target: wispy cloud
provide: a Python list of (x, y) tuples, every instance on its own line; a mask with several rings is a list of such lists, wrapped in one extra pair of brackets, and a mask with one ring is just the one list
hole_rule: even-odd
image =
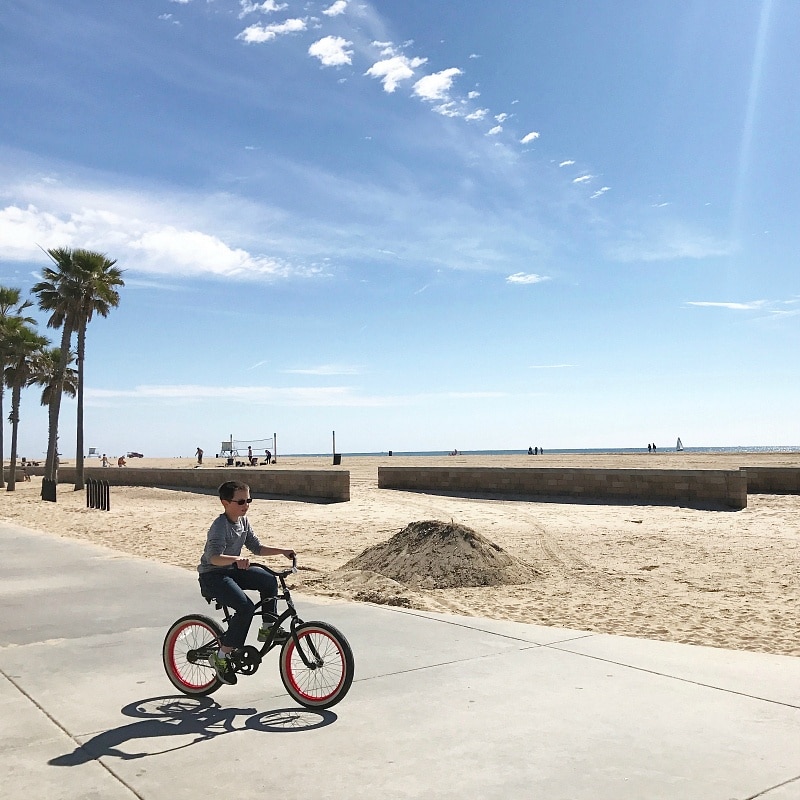
[(549, 276), (544, 276), (532, 273), (517, 272), (506, 277), (506, 283), (514, 284), (529, 285), (544, 282), (550, 280)]
[(312, 367), (300, 368), (293, 368), (281, 370), (281, 372), (288, 374), (294, 374), (323, 376), (346, 375), (355, 375), (361, 373), (361, 369), (355, 366), (336, 364), (325, 364)]
[(590, 199), (595, 199), (602, 196), (607, 192), (610, 191), (610, 187), (604, 186), (594, 192), (590, 195)]
[(766, 301), (760, 300), (759, 301), (741, 302), (698, 301), (687, 301), (687, 305), (699, 307), (707, 307), (722, 308), (730, 310), (741, 310), (745, 311), (754, 310), (760, 310), (764, 309), (766, 305)]
[(576, 163), (575, 160), (565, 160), (559, 163), (559, 167), (564, 167), (573, 165)]
[(595, 176), (588, 174), (584, 174), (577, 177), (572, 180), (572, 184), (579, 184), (588, 182), (592, 180)]
[(128, 389), (108, 389), (87, 387), (85, 394), (86, 405), (93, 407), (119, 405), (131, 400), (144, 405), (150, 402), (154, 404), (184, 406), (188, 404), (215, 401), (236, 402), (252, 405), (268, 405), (294, 407), (370, 407), (407, 406), (426, 403), (432, 400), (477, 400), (507, 396), (505, 392), (493, 391), (449, 391), (441, 393), (423, 393), (403, 395), (377, 395), (360, 392), (357, 388), (349, 386), (324, 387), (219, 386), (186, 384), (182, 385), (141, 385)]
[(540, 133), (535, 131), (531, 131), (520, 139), (520, 143), (524, 145), (536, 140), (540, 137)]
[(677, 222), (670, 222), (660, 226), (644, 229), (628, 234), (627, 239), (608, 248), (609, 258), (624, 262), (646, 261), (644, 262), (690, 259), (696, 260), (730, 255), (735, 249), (734, 245), (730, 242), (699, 231), (690, 226)]

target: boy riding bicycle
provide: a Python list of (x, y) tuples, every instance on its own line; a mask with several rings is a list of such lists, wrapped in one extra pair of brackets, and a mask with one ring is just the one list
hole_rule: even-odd
[(227, 481), (219, 487), (218, 492), (224, 511), (212, 524), (208, 532), (206, 544), (198, 569), (201, 592), (205, 598), (214, 600), (234, 610), (226, 632), (222, 638), (218, 652), (211, 655), (209, 661), (223, 683), (236, 684), (236, 676), (228, 657), (233, 650), (244, 646), (256, 605), (242, 590), (258, 590), (262, 601), (262, 623), (258, 636), (259, 641), (265, 641), (274, 635), (274, 642), (281, 643), (290, 635), (279, 626), (273, 633), (272, 627), (276, 616), (277, 581), (274, 576), (259, 567), (251, 567), (249, 558), (241, 556), (243, 546), (258, 556), (284, 555), (288, 560), (295, 557), (295, 550), (261, 545), (246, 517), (252, 499), (247, 485), (237, 481)]

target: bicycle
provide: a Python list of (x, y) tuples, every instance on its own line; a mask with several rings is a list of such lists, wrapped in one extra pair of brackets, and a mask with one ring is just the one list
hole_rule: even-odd
[[(305, 622), (299, 617), (285, 581), (287, 577), (297, 572), (296, 558), (292, 560), (292, 568), (277, 572), (262, 564), (251, 564), (266, 570), (277, 578), (280, 586), (277, 600), (286, 603), (286, 609), (274, 618), (273, 631), (260, 649), (249, 644), (233, 652), (229, 658), (234, 671), (241, 675), (252, 675), (257, 671), (267, 653), (275, 647), (275, 630), (289, 619), (289, 637), (282, 645), (279, 657), (279, 670), (284, 687), (292, 698), (302, 706), (317, 709), (329, 708), (342, 700), (350, 689), (354, 674), (354, 659), (351, 647), (343, 634), (329, 623), (318, 621)], [(203, 614), (190, 614), (177, 619), (167, 631), (162, 650), (164, 668), (171, 683), (185, 695), (204, 696), (215, 692), (223, 683), (208, 662), (209, 655), (217, 650), (224, 630), (216, 620)], [(228, 607), (212, 598), (205, 598), (210, 604), (213, 600), (227, 623), (232, 615)], [(262, 605), (260, 600), (256, 605), (256, 616)]]

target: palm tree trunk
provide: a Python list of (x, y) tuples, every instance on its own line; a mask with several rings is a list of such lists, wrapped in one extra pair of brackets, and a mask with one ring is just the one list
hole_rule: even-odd
[[(57, 483), (58, 477), (57, 459), (58, 437), (58, 428), (61, 400), (63, 392), (64, 377), (69, 360), (70, 354), (69, 348), (72, 331), (72, 327), (68, 319), (63, 322), (60, 356), (58, 370), (58, 377), (53, 387), (53, 392), (50, 400), (48, 414), (48, 446), (44, 478)], [(43, 485), (43, 498), (44, 496), (44, 483)]]
[(12, 432), (9, 475), (7, 486), (7, 492), (15, 491), (15, 475), (17, 451), (18, 426), (19, 422), (19, 410), (21, 394), (21, 388), (15, 385), (12, 391), (12, 410), (11, 414)]
[(76, 443), (75, 492), (84, 489), (84, 417), (83, 410), (84, 370), (84, 361), (86, 330), (86, 322), (82, 319), (79, 325), (77, 347), (77, 370), (78, 374), (77, 397), (77, 420)]

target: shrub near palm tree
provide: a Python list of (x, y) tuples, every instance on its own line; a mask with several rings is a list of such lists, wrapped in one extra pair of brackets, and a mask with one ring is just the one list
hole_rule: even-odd
[[(48, 447), (44, 478), (57, 483), (57, 449), (60, 406), (70, 351), (72, 333), (78, 333), (78, 424), (76, 462), (76, 489), (83, 488), (83, 367), (86, 327), (96, 312), (105, 317), (119, 302), (119, 295), (115, 287), (124, 285), (120, 270), (114, 266), (116, 262), (99, 253), (82, 249), (54, 248), (47, 251), (55, 266), (43, 269), (43, 280), (34, 285), (32, 292), (37, 295), (39, 308), (49, 312), (48, 327), (61, 328), (60, 360), (57, 366), (48, 407)], [(46, 490), (43, 482), (43, 498)]]

